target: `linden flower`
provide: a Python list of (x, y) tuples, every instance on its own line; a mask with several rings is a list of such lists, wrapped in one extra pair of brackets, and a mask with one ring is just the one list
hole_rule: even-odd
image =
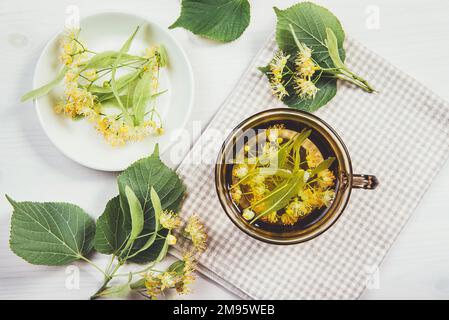
[(285, 87), (278, 79), (274, 78), (272, 78), (272, 79), (270, 82), (271, 88), (273, 95), (277, 96), (278, 99), (281, 100), (286, 96), (288, 96), (289, 95)]
[(318, 89), (312, 81), (303, 78), (295, 77), (294, 82), (295, 80), (295, 83), (294, 88), (297, 94), (302, 98), (313, 99), (316, 95), (319, 89)]
[(279, 218), (279, 217), (276, 211), (273, 211), (261, 217), (262, 220), (266, 222), (273, 223), (274, 223), (278, 222)]
[(88, 70), (83, 73), (84, 77), (86, 77), (88, 80), (93, 82), (94, 81), (97, 79), (97, 73), (95, 69), (90, 69)]
[(334, 185), (335, 177), (331, 170), (326, 169), (318, 173), (317, 177), (318, 179), (318, 184), (322, 189), (330, 187)]
[(200, 252), (204, 251), (207, 247), (206, 243), (208, 237), (205, 231), (205, 227), (204, 226), (196, 215), (192, 215), (188, 220), (187, 226), (186, 227), (184, 231), (191, 240), (195, 248)]
[(266, 130), (266, 134), (267, 138), (270, 142), (278, 142), (279, 135), (280, 131), (284, 129), (286, 127), (282, 124), (278, 124), (280, 125), (275, 125), (270, 127)]
[(335, 191), (330, 189), (325, 191), (324, 191), (322, 195), (324, 204), (327, 207), (329, 207), (335, 196)]
[(304, 190), (300, 193), (300, 196), (303, 203), (311, 207), (315, 207), (318, 208), (323, 207), (324, 203), (322, 195), (319, 191), (309, 188)]
[(175, 229), (179, 227), (181, 223), (181, 221), (177, 214), (170, 210), (163, 210), (160, 215), (159, 220), (161, 225), (165, 228), (170, 230)]
[(286, 214), (290, 215), (291, 217), (295, 217), (297, 218), (302, 217), (308, 214), (312, 211), (312, 206), (304, 201), (300, 201), (296, 198), (287, 206), (286, 210)]
[(309, 168), (314, 168), (318, 166), (323, 160), (323, 157), (320, 151), (316, 149), (312, 149), (314, 150), (308, 150), (306, 157), (307, 164)]
[(193, 258), (193, 253), (189, 252), (184, 255), (183, 260), (184, 266), (181, 275), (182, 276), (178, 278), (178, 280), (175, 284), (175, 288), (178, 294), (186, 294), (190, 292), (190, 290), (188, 286), (189, 285), (194, 282), (195, 278), (194, 273), (196, 266), (195, 260)]
[(296, 57), (295, 62), (296, 65), (299, 65), (303, 64), (308, 61), (311, 60), (312, 56), (312, 50), (303, 43), (300, 44), (302, 45), (298, 48), (300, 49)]
[(148, 297), (149, 295), (151, 299), (156, 299), (162, 292), (162, 283), (160, 277), (151, 273), (149, 273), (144, 276), (145, 281), (144, 284), (147, 290)]
[(255, 212), (248, 208), (246, 208), (245, 210), (244, 208), (242, 215), (245, 219), (249, 221), (250, 220), (252, 220), (255, 216)]
[(282, 214), (280, 218), (282, 224), (287, 225), (293, 225), (298, 221), (299, 217), (297, 216), (292, 215), (286, 212), (287, 213)]
[(64, 103), (58, 103), (55, 107), (55, 111), (58, 113), (63, 113), (69, 117), (74, 118), (80, 115), (83, 115), (82, 111), (86, 108), (95, 109), (96, 105), (94, 96), (88, 91), (86, 89), (75, 86), (68, 86), (66, 89)]
[(316, 66), (311, 59), (310, 59), (299, 65), (297, 65), (297, 70), (301, 77), (309, 79), (313, 76), (316, 70), (319, 70), (319, 67)]
[(269, 65), (271, 72), (275, 78), (281, 79), (283, 75), (283, 71), (287, 63), (290, 56), (286, 56), (282, 50), (281, 50), (277, 52), (272, 60)]
[(253, 186), (252, 191), (255, 197), (256, 196), (262, 196), (266, 193), (267, 189), (264, 183)]
[(281, 101), (285, 96), (288, 96), (288, 93), (282, 81), (284, 69), (290, 56), (286, 56), (282, 51), (278, 51), (275, 55), (271, 62), (270, 61), (269, 67), (271, 75), (270, 79), (270, 83), (273, 94), (278, 97)]
[(231, 192), (231, 196), (234, 201), (238, 203), (239, 202), (240, 202), (242, 196), (242, 192), (240, 188), (238, 187), (234, 188)]
[(167, 234), (167, 240), (166, 238), (168, 245), (175, 245), (177, 242), (177, 238), (173, 235), (169, 234), (168, 236)]
[(233, 170), (233, 175), (240, 179), (243, 178), (248, 174), (249, 170), (248, 166), (245, 164), (240, 164), (236, 166), (235, 166)]

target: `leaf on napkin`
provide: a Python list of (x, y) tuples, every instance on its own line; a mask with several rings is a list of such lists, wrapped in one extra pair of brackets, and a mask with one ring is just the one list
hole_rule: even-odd
[(54, 266), (67, 264), (86, 256), (92, 249), (95, 230), (95, 225), (93, 220), (87, 215), (83, 209), (75, 205), (67, 203), (47, 202), (43, 203), (31, 202), (16, 202), (7, 196), (8, 200), (14, 208), (11, 224), (10, 245), (12, 251), (19, 256), (28, 262), (33, 264)]
[(223, 42), (230, 42), (240, 37), (250, 23), (250, 5), (248, 0), (183, 0), (181, 6), (181, 12), (180, 16), (169, 28), (181, 27), (186, 29), (197, 35)]

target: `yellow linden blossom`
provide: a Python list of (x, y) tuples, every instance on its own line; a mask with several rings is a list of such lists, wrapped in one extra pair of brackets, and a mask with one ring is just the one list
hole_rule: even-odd
[(295, 60), (295, 64), (298, 65), (304, 64), (305, 63), (310, 60), (311, 60), (312, 56), (312, 50), (304, 44), (302, 44)]
[(334, 185), (335, 178), (334, 174), (329, 170), (327, 169), (320, 172), (319, 172), (317, 176), (318, 180), (317, 182), (320, 187), (324, 189), (330, 187)]
[(78, 66), (83, 62), (86, 57), (84, 53), (86, 52), (85, 46), (81, 44), (77, 38), (78, 37), (79, 29), (67, 29), (61, 40), (62, 52), (60, 58), (63, 64), (67, 66)]
[(324, 205), (327, 207), (329, 207), (335, 196), (335, 191), (330, 189), (325, 191), (324, 191), (322, 196), (323, 198)]
[(244, 164), (240, 164), (238, 165), (233, 167), (233, 172), (232, 172), (235, 177), (240, 178), (240, 179), (245, 177), (248, 173), (249, 172), (249, 168), (248, 165)]
[(159, 220), (161, 225), (165, 228), (170, 230), (179, 228), (181, 221), (178, 215), (172, 211), (170, 210), (163, 210), (160, 215)]
[(172, 266), (176, 265), (176, 267), (160, 273), (156, 275), (153, 271), (143, 275), (144, 279), (144, 284), (147, 290), (147, 294), (151, 299), (155, 299), (162, 294), (165, 290), (173, 288), (177, 291), (178, 294), (185, 294), (190, 291), (188, 286), (195, 280), (194, 272), (196, 265), (192, 253), (184, 254), (183, 260), (177, 261)]
[(306, 158), (307, 164), (310, 168), (314, 168), (318, 166), (323, 160), (323, 157), (320, 151), (316, 149), (311, 149), (313, 150), (308, 150), (307, 153)]
[(147, 290), (147, 292), (148, 296), (152, 299), (156, 299), (162, 292), (162, 284), (161, 280), (159, 276), (152, 273), (149, 273), (144, 276), (145, 281), (144, 284)]
[(281, 100), (286, 96), (288, 96), (288, 93), (282, 81), (284, 69), (287, 63), (289, 56), (286, 56), (282, 51), (278, 51), (269, 65), (270, 73), (271, 71), (270, 83), (273, 94)]
[(55, 107), (55, 111), (58, 113), (63, 113), (69, 117), (74, 118), (80, 115), (83, 115), (83, 110), (87, 108), (94, 109), (96, 106), (95, 98), (90, 92), (83, 88), (80, 88), (76, 86), (68, 86), (65, 91), (65, 97), (63, 102), (59, 102)]
[(297, 216), (292, 215), (286, 212), (285, 213), (281, 215), (280, 219), (283, 224), (286, 225), (293, 225), (298, 221), (299, 217)]
[(286, 213), (291, 216), (297, 218), (302, 217), (310, 213), (313, 209), (313, 207), (308, 203), (304, 201), (300, 201), (296, 198), (287, 206), (286, 211)]
[(265, 131), (267, 138), (270, 142), (274, 142), (278, 143), (279, 133), (286, 127), (282, 124), (276, 124), (278, 125), (271, 126)]
[(83, 74), (83, 76), (87, 78), (88, 80), (93, 82), (94, 81), (97, 79), (97, 71), (94, 69), (90, 69), (86, 71)]
[(319, 90), (311, 80), (306, 79), (298, 77), (295, 77), (294, 81), (295, 83), (294, 88), (297, 94), (302, 98), (313, 99), (316, 95), (318, 91)]
[(186, 294), (190, 292), (189, 285), (194, 282), (195, 278), (194, 273), (196, 266), (195, 260), (193, 258), (193, 253), (189, 252), (185, 254), (183, 258), (184, 266), (182, 271), (182, 275), (175, 284), (175, 288), (178, 294)]
[(298, 72), (301, 76), (310, 80), (310, 79), (314, 74), (316, 70), (319, 70), (319, 67), (316, 66), (311, 59), (310, 59), (299, 65), (297, 66), (297, 70)]
[(240, 187), (236, 186), (238, 187), (233, 188), (231, 192), (231, 196), (233, 200), (237, 203), (239, 203), (241, 199), (242, 195), (242, 191), (241, 191)]
[(167, 234), (167, 240), (166, 238), (168, 245), (175, 245), (177, 242), (177, 238), (173, 235), (169, 234), (168, 236)]
[(252, 186), (252, 192), (254, 196), (258, 197), (262, 196), (268, 191), (265, 185), (265, 184), (261, 183), (263, 184), (259, 184)]
[(206, 244), (208, 236), (206, 234), (204, 225), (199, 220), (198, 216), (194, 215), (188, 219), (187, 227), (186, 225), (185, 232), (190, 239), (191, 239), (193, 244), (196, 249), (200, 252), (204, 251), (207, 247), (207, 244)]
[(319, 190), (315, 190), (311, 188), (310, 188), (303, 190), (300, 194), (300, 196), (304, 204), (306, 204), (311, 207), (321, 208), (324, 204), (322, 194)]
[(279, 219), (279, 217), (276, 211), (273, 211), (261, 217), (261, 221), (262, 220), (266, 222), (273, 223), (277, 223)]

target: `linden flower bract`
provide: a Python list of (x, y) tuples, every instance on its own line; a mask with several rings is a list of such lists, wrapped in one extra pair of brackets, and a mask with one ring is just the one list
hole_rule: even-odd
[(188, 219), (187, 227), (186, 225), (185, 232), (188, 238), (190, 238), (195, 248), (200, 252), (204, 251), (207, 247), (207, 244), (206, 244), (208, 236), (206, 234), (204, 225), (199, 220), (198, 216), (194, 215)]

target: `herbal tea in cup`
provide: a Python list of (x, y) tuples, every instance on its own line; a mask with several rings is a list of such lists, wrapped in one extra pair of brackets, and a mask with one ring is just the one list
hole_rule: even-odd
[(216, 187), (221, 204), (232, 221), (241, 229), (253, 237), (267, 242), (279, 244), (297, 243), (313, 238), (331, 226), (343, 211), (349, 198), (352, 187), (372, 189), (377, 185), (377, 179), (373, 176), (353, 175), (349, 156), (345, 147), (341, 140), (332, 129), (319, 119), (312, 115), (290, 109), (273, 109), (254, 115), (240, 124), (224, 143), (216, 165)]

